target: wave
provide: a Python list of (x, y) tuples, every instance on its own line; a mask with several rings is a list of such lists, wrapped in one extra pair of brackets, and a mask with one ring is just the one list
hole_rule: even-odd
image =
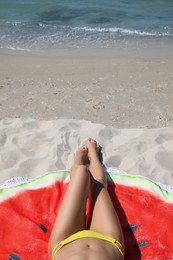
[(29, 28), (27, 27), (38, 29), (38, 28), (42, 29), (43, 28), (50, 30), (54, 30), (58, 32), (62, 31), (67, 32), (68, 30), (89, 32), (96, 33), (108, 33), (115, 34), (130, 35), (149, 36), (157, 37), (160, 36), (173, 36), (173, 28), (169, 27), (164, 27), (157, 29), (152, 28), (148, 28), (148, 30), (132, 28), (111, 27), (94, 27), (82, 26), (84, 27), (78, 26), (69, 26), (53, 24), (48, 24), (39, 22), (34, 24), (34, 23), (14, 22), (5, 21), (5, 25), (20, 29), (21, 28)]
[[(26, 52), (24, 51), (29, 52), (32, 50), (26, 48), (14, 47), (10, 46), (12, 47), (8, 46), (6, 46), (6, 49), (14, 51), (23, 51)], [(3, 49), (5, 47), (0, 46), (0, 49)]]
[(118, 28), (97, 28), (81, 27), (75, 27), (72, 29), (77, 30), (82, 30), (88, 32), (92, 32), (107, 33), (105, 32), (114, 33), (120, 33), (126, 35), (131, 35), (148, 36), (172, 36), (172, 35), (169, 31), (165, 32), (150, 32), (142, 31), (134, 29), (130, 29)]
[[(82, 26), (84, 27), (78, 26), (69, 26), (53, 24), (49, 24), (38, 22), (39, 23), (34, 23), (16, 22), (12, 22), (6, 21), (4, 25), (10, 28), (11, 27), (19, 29), (31, 28), (36, 30), (41, 29), (47, 29), (47, 31), (52, 30), (53, 30), (58, 33), (59, 32), (64, 32), (64, 34), (68, 31), (78, 31), (97, 33), (105, 33), (126, 35), (150, 36), (156, 37), (161, 36), (173, 36), (173, 28), (166, 26), (168, 27), (160, 27), (159, 29), (149, 28), (147, 30), (140, 28), (142, 29), (131, 28), (111, 27), (94, 27)], [(0, 26), (0, 31), (3, 26), (1, 24)]]
[(67, 46), (74, 47), (79, 46), (94, 47), (99, 45), (107, 48), (111, 47), (115, 45), (119, 39), (125, 41), (131, 39), (139, 40), (148, 39), (155, 39), (159, 38), (167, 39), (167, 38), (172, 40), (173, 34), (173, 29), (168, 27), (163, 28), (159, 30), (140, 30), (133, 28), (106, 27), (89, 27), (85, 26), (81, 27), (77, 26), (71, 26), (49, 25), (42, 23), (37, 23), (37, 25), (30, 24), (16, 23), (6, 25), (5, 27), (0, 25), (0, 49), (5, 49), (22, 51), (39, 50), (47, 49), (53, 47), (62, 46), (66, 45)]

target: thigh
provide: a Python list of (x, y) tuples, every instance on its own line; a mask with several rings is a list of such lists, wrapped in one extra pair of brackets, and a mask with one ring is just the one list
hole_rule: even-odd
[(108, 192), (106, 188), (100, 183), (101, 184), (96, 184), (93, 194), (94, 199), (93, 204), (94, 202), (93, 208), (92, 215), (90, 223), (90, 228), (91, 230), (99, 232), (116, 239), (122, 244), (122, 245), (124, 249), (124, 238), (122, 230), (118, 216), (114, 208), (112, 201)]

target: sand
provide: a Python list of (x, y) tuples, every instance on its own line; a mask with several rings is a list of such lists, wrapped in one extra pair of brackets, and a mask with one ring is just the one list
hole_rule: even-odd
[(163, 184), (173, 185), (173, 127), (154, 129), (118, 129), (100, 124), (95, 124), (88, 121), (63, 119), (48, 121), (40, 121), (32, 119), (5, 119), (0, 122), (1, 135), (0, 133), (0, 174), (1, 184), (8, 179), (20, 176), (28, 178), (34, 178), (49, 171), (54, 171), (62, 169), (69, 169), (72, 163), (74, 151), (79, 147), (84, 144), (84, 142), (89, 136), (97, 140), (100, 144), (102, 148), (103, 162), (106, 168), (119, 169), (133, 175), (141, 175)]
[(134, 175), (141, 175), (163, 184), (173, 185), (173, 108), (172, 104), (173, 96), (173, 75), (172, 71), (173, 59), (163, 58), (145, 58), (109, 56), (71, 56), (45, 57), (18, 55), (0, 55), (0, 61), (0, 181), (0, 185), (5, 181), (15, 176), (21, 176), (29, 178), (33, 178), (49, 171), (54, 171), (62, 169), (69, 169), (72, 161), (74, 151), (89, 137), (95, 138), (102, 146), (103, 158), (104, 165), (108, 168), (118, 169)]
[(22, 117), (40, 119), (38, 120), (69, 119), (88, 120), (95, 123), (100, 123), (118, 128), (155, 128), (173, 126), (173, 107), (172, 103), (173, 97), (173, 75), (172, 71), (173, 65), (173, 59), (155, 58), (150, 59), (146, 58), (122, 57), (106, 55), (98, 56), (66, 56), (48, 57), (28, 56), (16, 55), (10, 56), (0, 55), (0, 119)]

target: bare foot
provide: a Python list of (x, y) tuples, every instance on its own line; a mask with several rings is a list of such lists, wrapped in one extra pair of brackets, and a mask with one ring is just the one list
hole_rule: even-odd
[(101, 183), (106, 189), (107, 187), (107, 179), (102, 165), (99, 159), (98, 147), (98, 143), (93, 139), (89, 138), (87, 141), (88, 154), (88, 158), (90, 162), (89, 170), (93, 178), (97, 183)]
[(72, 164), (77, 165), (86, 165), (88, 161), (88, 151), (87, 147), (84, 146), (84, 147), (79, 148), (76, 152), (74, 156), (74, 163)]
[(94, 139), (90, 138), (87, 140), (88, 156), (88, 158), (91, 163), (92, 158), (93, 159), (97, 159), (95, 158), (99, 159), (98, 152), (98, 144)]

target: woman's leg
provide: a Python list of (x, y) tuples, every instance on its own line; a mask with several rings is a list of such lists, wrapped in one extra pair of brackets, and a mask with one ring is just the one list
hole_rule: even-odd
[(93, 205), (92, 214), (90, 222), (90, 228), (91, 230), (99, 232), (116, 239), (121, 243), (123, 247), (123, 252), (125, 247), (124, 242), (124, 238), (122, 230), (118, 216), (115, 210), (107, 189), (107, 178), (106, 178), (104, 170), (99, 160), (98, 155), (97, 148), (97, 144), (94, 140), (90, 138), (87, 142), (88, 153), (88, 157), (90, 161), (90, 167), (89, 169), (94, 180), (93, 199)]
[(75, 155), (74, 159), (74, 163), (71, 169), (71, 180), (69, 184), (65, 194), (57, 217), (55, 222), (51, 236), (49, 242), (49, 256), (51, 260), (51, 253), (54, 247), (60, 242), (72, 234), (81, 230), (86, 229), (85, 212), (86, 202), (88, 194), (90, 183), (90, 175), (86, 167), (86, 165), (88, 158), (88, 151), (86, 147), (83, 147), (78, 150)]

